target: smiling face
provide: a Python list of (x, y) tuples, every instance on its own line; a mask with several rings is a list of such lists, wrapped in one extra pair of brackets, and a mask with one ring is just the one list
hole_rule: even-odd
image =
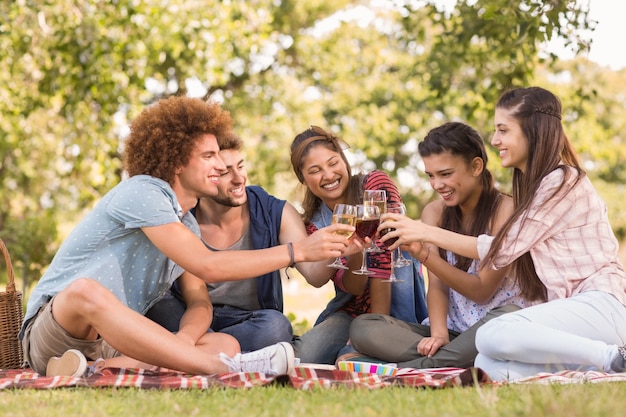
[(432, 187), (442, 198), (446, 205), (450, 207), (459, 206), (473, 210), (477, 203), (482, 192), (482, 183), (480, 175), (484, 168), (482, 159), (476, 157), (469, 164), (466, 159), (459, 155), (455, 155), (448, 151), (437, 154), (433, 154), (423, 157), (423, 161), (425, 166), (425, 171), (429, 178), (430, 183)]
[(332, 209), (336, 204), (344, 202), (345, 194), (349, 184), (349, 173), (346, 165), (340, 154), (330, 149), (323, 145), (318, 145), (310, 148), (306, 155), (302, 159), (302, 168), (303, 182), (315, 196), (319, 197), (326, 205)]
[(491, 144), (498, 149), (502, 166), (516, 168), (523, 172), (526, 170), (528, 159), (528, 141), (526, 137), (523, 133), (520, 125), (516, 118), (512, 117), (512, 110), (498, 107), (495, 112), (494, 123), (495, 127), (495, 131), (491, 141)]
[(244, 158), (238, 150), (232, 149), (219, 151), (219, 155), (226, 167), (226, 171), (219, 177), (218, 191), (217, 195), (211, 197), (216, 203), (230, 207), (239, 207), (247, 202), (246, 186), (247, 182), (247, 172), (244, 163)]
[(198, 138), (190, 155), (187, 165), (177, 168), (175, 174), (174, 182), (172, 186), (176, 193), (180, 203), (184, 206), (189, 203), (193, 206), (198, 198), (206, 196), (212, 196), (217, 195), (220, 176), (225, 170), (225, 166), (219, 155), (219, 147), (215, 136), (211, 134), (205, 134)]

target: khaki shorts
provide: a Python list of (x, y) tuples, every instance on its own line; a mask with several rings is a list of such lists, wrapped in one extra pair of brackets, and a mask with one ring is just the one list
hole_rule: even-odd
[(61, 355), (69, 349), (76, 349), (82, 352), (89, 362), (101, 358), (105, 359), (120, 356), (120, 353), (101, 338), (92, 341), (74, 338), (62, 327), (55, 320), (52, 313), (52, 305), (54, 297), (49, 302), (41, 307), (36, 316), (31, 319), (27, 325), (22, 343), (25, 357), (32, 369), (41, 375), (45, 375), (48, 360), (52, 357)]

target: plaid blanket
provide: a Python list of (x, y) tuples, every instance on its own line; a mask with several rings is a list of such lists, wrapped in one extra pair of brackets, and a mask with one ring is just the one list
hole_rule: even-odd
[(191, 375), (174, 372), (156, 372), (139, 369), (107, 368), (100, 373), (86, 378), (68, 377), (45, 377), (27, 369), (0, 370), (0, 389), (46, 389), (66, 387), (130, 387), (146, 389), (190, 389), (229, 388), (249, 388), (273, 384), (305, 390), (316, 388), (346, 387), (375, 389), (392, 386), (411, 387), (419, 388), (424, 387), (438, 388), (490, 383), (487, 374), (476, 368), (461, 369), (455, 368), (446, 368), (427, 370), (401, 369), (394, 377), (337, 370), (319, 369), (308, 367), (297, 367), (292, 375), (269, 376), (262, 373), (229, 373), (214, 375)]
[(626, 382), (626, 372), (622, 373), (610, 373), (594, 371), (583, 371), (566, 370), (554, 373), (540, 373), (534, 376), (518, 379), (512, 382), (516, 384), (527, 384), (531, 383), (536, 384), (564, 384), (587, 383), (612, 382)]
[[(311, 367), (297, 367), (292, 375), (269, 376), (262, 373), (229, 373), (214, 375), (191, 375), (174, 372), (156, 372), (138, 369), (106, 368), (100, 373), (87, 378), (65, 377), (44, 377), (28, 369), (0, 370), (0, 389), (47, 389), (67, 387), (131, 387), (145, 389), (199, 389), (222, 388), (250, 388), (271, 385), (279, 385), (304, 390), (319, 388), (345, 387), (375, 389), (387, 387), (440, 388), (458, 386), (485, 385), (500, 385), (505, 383), (492, 382), (483, 371), (477, 368), (460, 369), (454, 368), (424, 369), (420, 370), (405, 368), (399, 369), (395, 376), (386, 376), (337, 370), (319, 369)], [(591, 371), (564, 371), (556, 373), (544, 373), (510, 382), (517, 384), (556, 384), (615, 382), (626, 382), (626, 373), (611, 374)]]

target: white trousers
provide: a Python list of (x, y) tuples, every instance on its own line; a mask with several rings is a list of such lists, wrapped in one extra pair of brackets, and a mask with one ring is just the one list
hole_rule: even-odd
[(479, 353), (475, 361), (475, 366), (482, 369), (494, 380), (510, 381), (544, 372), (554, 372), (562, 370), (587, 370), (610, 371), (610, 363), (618, 354), (617, 347), (626, 344), (626, 307), (610, 294), (599, 291), (590, 291), (567, 298), (554, 300), (500, 316), (489, 321), (480, 328), (476, 335), (476, 346)]

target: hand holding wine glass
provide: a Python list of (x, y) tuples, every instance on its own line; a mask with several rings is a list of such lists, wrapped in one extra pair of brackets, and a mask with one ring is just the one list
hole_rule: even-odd
[[(343, 224), (347, 224), (351, 226), (355, 226), (356, 220), (356, 208), (354, 205), (342, 204), (336, 204), (333, 211), (332, 220), (332, 224), (335, 224), (339, 223)], [(341, 262), (341, 257), (337, 257), (333, 263), (327, 266), (340, 269), (349, 269)], [(346, 239), (348, 239), (352, 236), (353, 232), (347, 232), (342, 230), (337, 232), (337, 234), (345, 236)]]
[[(376, 234), (380, 218), (380, 212), (378, 206), (374, 205), (356, 205), (356, 235), (363, 240), (366, 238), (373, 238)], [(352, 272), (353, 274), (362, 275), (374, 275), (375, 273), (367, 269), (366, 261), (367, 257), (367, 248), (364, 246), (362, 250), (362, 261), (361, 268)]]
[[(400, 282), (401, 280), (397, 279), (395, 273), (396, 261), (395, 257), (396, 251), (394, 248), (394, 250), (390, 250), (391, 254), (391, 265), (390, 269), (391, 271), (389, 279), (381, 281), (385, 282)], [(388, 203), (387, 208), (387, 213), (405, 214), (406, 210), (404, 204), (397, 202)], [(397, 241), (398, 237), (394, 237), (380, 242), (382, 242), (383, 247), (387, 249)], [(380, 231), (381, 236), (396, 230), (391, 228), (385, 228)]]

